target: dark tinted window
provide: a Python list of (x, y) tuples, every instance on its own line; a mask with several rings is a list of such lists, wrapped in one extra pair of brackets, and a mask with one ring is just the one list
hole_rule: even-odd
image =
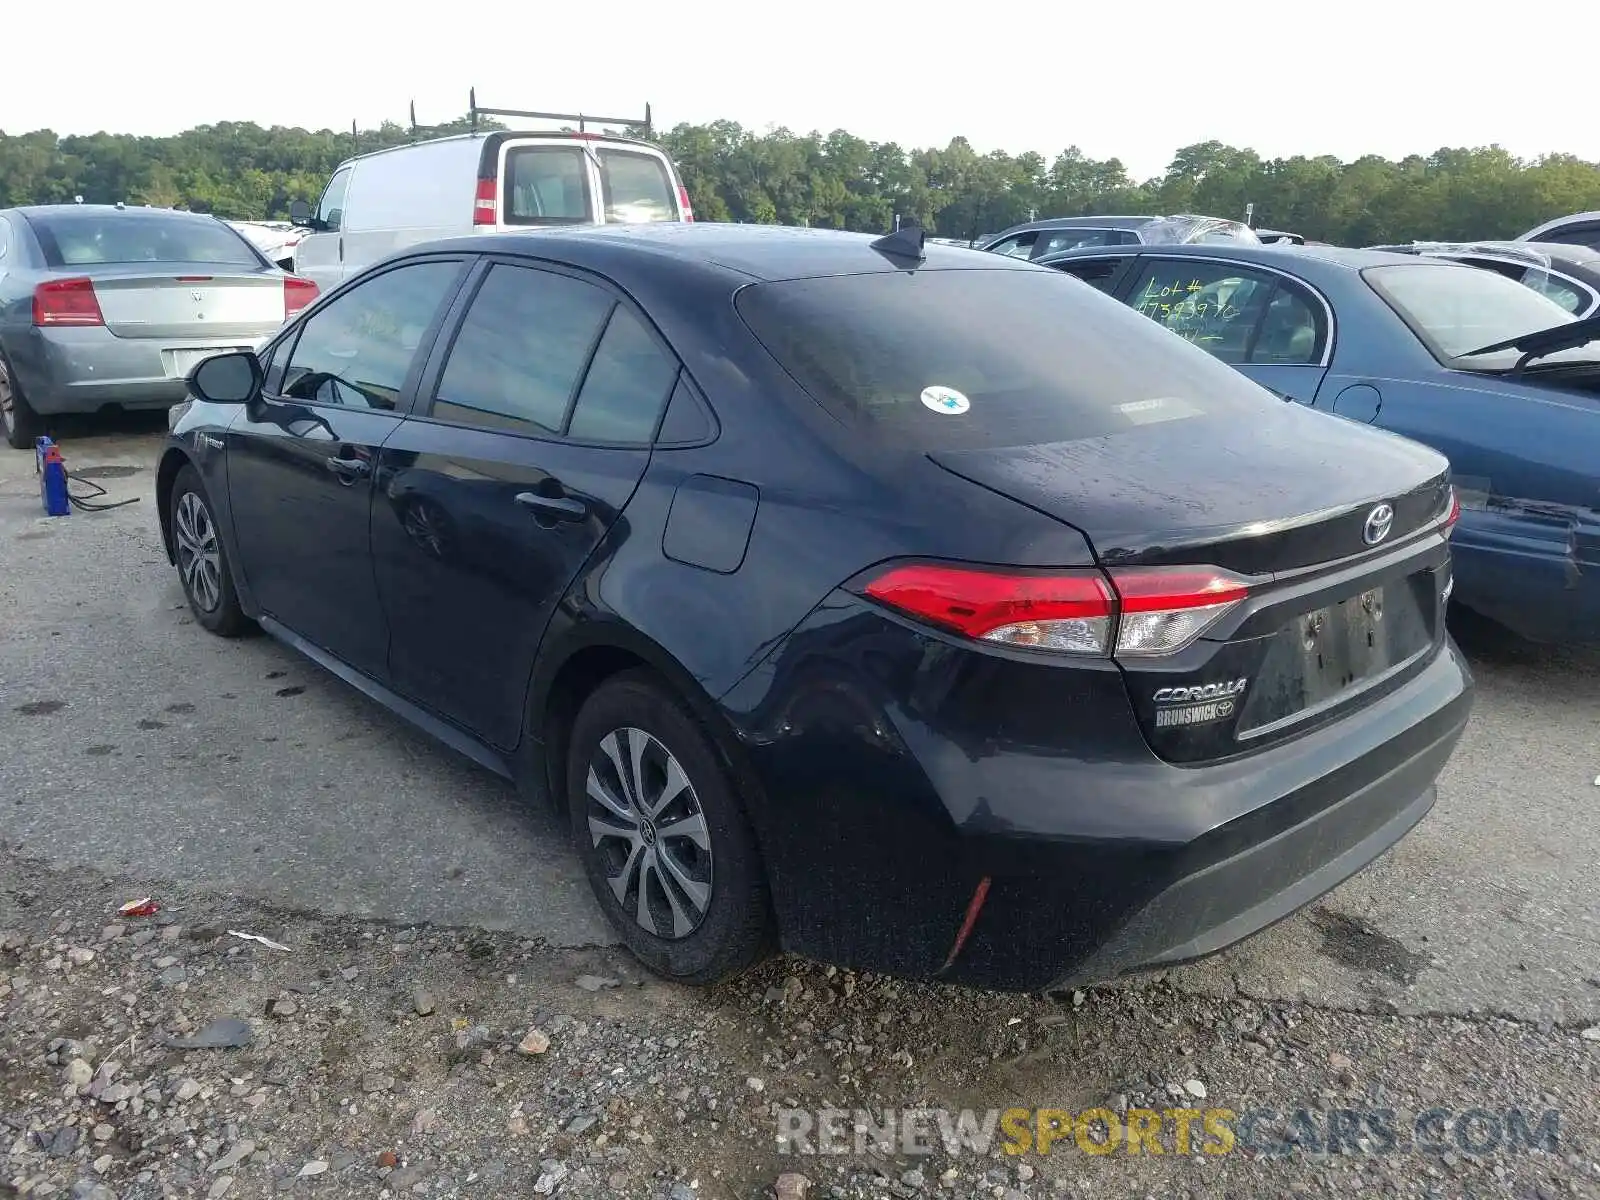
[(367, 280), (303, 318), (303, 329), (290, 354), (282, 379), (282, 395), (309, 403), (393, 409), (424, 338), (446, 298), (452, 294), (461, 268), (457, 262), (426, 262), (395, 268)]
[(1321, 326), (1305, 294), (1271, 273), (1254, 271), (1240, 265), (1172, 259), (1151, 259), (1135, 279), (1129, 302), (1136, 310), (1228, 363), (1305, 364), (1318, 362), (1321, 352)]
[(1582, 246), (1600, 250), (1600, 224), (1592, 225), (1576, 225), (1541, 234), (1539, 240), (1543, 242), (1552, 242)]
[(510, 224), (537, 225), (588, 223), (592, 221), (587, 160), (584, 151), (576, 146), (529, 146), (510, 149), (507, 154), (504, 179), (505, 200), (503, 221)]
[(204, 215), (139, 211), (127, 213), (90, 209), (74, 212), (65, 211), (27, 217), (40, 242), (48, 266), (71, 267), (118, 263), (198, 263), (259, 268), (263, 261), (246, 239), (218, 220)]
[(653, 155), (617, 150), (601, 150), (599, 154), (606, 222), (635, 223), (676, 220), (678, 216), (672, 184), (663, 161)]
[(1113, 434), (1153, 422), (1208, 415), (1249, 414), (1271, 400), (1236, 373), (1107, 297), (1096, 295), (1056, 272), (1007, 269), (885, 273), (760, 283), (739, 292), (737, 310), (775, 357), (819, 402), (840, 417), (878, 429), (901, 445), (927, 448), (1020, 445)]
[(679, 445), (703, 441), (714, 433), (714, 427), (686, 378), (681, 374), (672, 394), (657, 437), (658, 444)]
[(482, 427), (543, 435), (560, 433), (572, 396), (614, 301), (600, 288), (571, 277), (533, 268), (494, 265), (472, 302), (450, 353), (431, 412), (435, 418)]
[(618, 305), (613, 312), (581, 388), (566, 434), (575, 439), (588, 441), (642, 443), (652, 439), (661, 410), (677, 374), (677, 363), (653, 338), (639, 319), (626, 308)]
[(1110, 291), (1126, 260), (1120, 258), (1100, 259), (1069, 260), (1064, 262), (1047, 264), (1090, 284), (1100, 291)]

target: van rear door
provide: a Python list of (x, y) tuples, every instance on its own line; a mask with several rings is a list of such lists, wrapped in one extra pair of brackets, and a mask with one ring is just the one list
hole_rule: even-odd
[(691, 220), (686, 196), (666, 155), (645, 143), (591, 136), (563, 135), (507, 139), (500, 148), (498, 223), (502, 228)]

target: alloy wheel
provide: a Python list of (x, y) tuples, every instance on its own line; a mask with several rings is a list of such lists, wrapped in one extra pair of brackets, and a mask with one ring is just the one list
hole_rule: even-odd
[(646, 932), (669, 941), (685, 938), (701, 925), (710, 906), (713, 882), (710, 834), (693, 787), (678, 761), (657, 738), (642, 730), (630, 727), (614, 730), (601, 739), (590, 762), (586, 783), (588, 828), (616, 901)]
[(222, 599), (220, 550), (214, 522), (203, 500), (192, 490), (180, 496), (174, 522), (180, 575), (190, 596), (203, 611), (209, 613), (216, 610)]

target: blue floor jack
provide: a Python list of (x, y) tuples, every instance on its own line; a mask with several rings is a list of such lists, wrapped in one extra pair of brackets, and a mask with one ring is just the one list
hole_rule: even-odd
[(36, 473), (40, 479), (41, 500), (48, 516), (70, 516), (74, 506), (90, 512), (102, 512), (136, 503), (138, 496), (114, 502), (100, 503), (97, 499), (106, 495), (106, 489), (91, 480), (80, 478), (79, 483), (94, 490), (88, 495), (73, 495), (70, 490), (69, 477), (59, 445), (46, 435), (36, 438)]
[(41, 497), (46, 514), (50, 516), (70, 515), (72, 510), (66, 469), (59, 446), (48, 436), (41, 436), (36, 439), (36, 473), (40, 478)]

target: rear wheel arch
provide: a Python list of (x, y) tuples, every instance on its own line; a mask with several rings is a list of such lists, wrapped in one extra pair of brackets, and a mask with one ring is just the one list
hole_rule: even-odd
[(588, 622), (574, 630), (554, 654), (542, 655), (530, 684), (525, 742), (538, 742), (541, 750), (534, 781), (543, 788), (548, 801), (559, 810), (566, 802), (566, 764), (572, 726), (585, 700), (610, 679), (625, 672), (648, 671), (683, 705), (712, 741), (741, 798), (752, 796), (756, 779), (745, 760), (736, 735), (710, 695), (680, 662), (653, 640), (622, 622)]

